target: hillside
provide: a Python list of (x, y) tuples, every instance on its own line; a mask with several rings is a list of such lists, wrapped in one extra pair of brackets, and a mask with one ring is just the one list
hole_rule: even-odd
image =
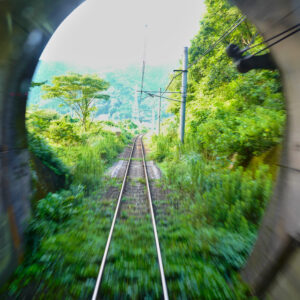
[[(97, 110), (94, 117), (97, 119), (109, 119), (117, 121), (124, 119), (138, 119), (137, 112), (138, 110), (135, 99), (136, 95), (136, 89), (140, 89), (141, 74), (141, 70), (140, 66), (130, 66), (126, 68), (112, 71), (112, 70), (101, 72), (101, 76), (111, 84), (109, 91), (110, 101), (100, 101), (97, 105)], [(82, 73), (99, 73), (99, 71), (86, 67), (81, 67), (76, 65), (72, 65), (61, 62), (52, 62), (40, 61), (37, 67), (33, 80), (35, 82), (45, 82), (50, 83), (53, 76), (62, 75), (69, 72)], [(152, 90), (158, 90), (167, 83), (169, 74), (171, 68), (167, 66), (162, 66), (156, 67), (150, 66), (146, 67), (145, 82), (145, 89)], [(53, 109), (61, 113), (68, 113), (68, 109), (64, 107), (59, 107), (58, 101), (52, 100), (45, 100), (41, 97), (43, 93), (40, 87), (33, 87), (30, 92), (28, 105), (38, 105), (39, 108)], [(140, 122), (151, 122), (152, 116), (152, 106), (157, 107), (157, 99), (145, 98), (139, 104)], [(166, 112), (167, 103), (163, 103), (162, 108), (162, 118), (169, 116)]]

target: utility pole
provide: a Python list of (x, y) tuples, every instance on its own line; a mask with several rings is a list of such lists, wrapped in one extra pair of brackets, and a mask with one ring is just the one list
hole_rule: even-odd
[[(145, 25), (145, 32), (144, 45), (143, 54), (142, 71), (141, 86), (140, 90), (141, 90), (139, 101), (139, 105), (141, 105), (143, 92), (144, 82), (145, 73), (146, 61), (146, 56), (147, 40), (147, 31), (148, 25)], [(139, 117), (139, 121), (141, 122), (140, 118), (140, 114)]]
[(187, 75), (188, 69), (187, 71), (188, 65), (188, 47), (184, 47), (183, 67), (182, 74), (182, 85), (181, 89), (182, 97), (181, 107), (180, 126), (180, 139), (182, 143), (184, 143), (185, 125), (186, 106), (187, 88)]
[[(134, 103), (133, 101), (132, 112), (132, 118), (135, 122), (139, 123), (140, 119), (139, 102), (139, 96), (137, 92), (136, 93), (135, 91)], [(138, 87), (136, 85), (135, 90), (137, 91)]]
[(159, 97), (158, 110), (158, 118), (157, 131), (157, 135), (161, 134), (160, 133), (160, 129), (161, 115), (161, 98), (162, 100), (161, 95), (162, 95), (161, 88), (160, 89)]
[(152, 99), (152, 132), (156, 131), (155, 130), (155, 103), (153, 97)]

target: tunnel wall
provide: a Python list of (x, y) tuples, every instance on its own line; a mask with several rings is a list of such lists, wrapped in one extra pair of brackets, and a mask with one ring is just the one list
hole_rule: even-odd
[[(300, 291), (299, 283), (300, 267), (299, 253), (300, 215), (300, 32), (269, 49), (272, 55), (280, 69), (286, 102), (287, 118), (283, 150), (279, 168), (277, 183), (274, 193), (264, 217), (254, 249), (242, 273), (243, 278), (250, 286), (255, 294), (263, 298), (268, 296), (272, 299), (299, 299)], [(299, 23), (300, 19), (300, 2), (296, 0), (235, 0), (235, 2), (242, 11), (258, 29), (265, 39), (269, 38)], [(282, 298), (283, 293), (287, 296)]]
[(31, 211), (30, 202), (31, 190), (30, 186), (29, 157), (27, 146), (25, 123), (25, 116), (27, 95), (35, 68), (39, 58), (46, 44), (57, 27), (82, 1), (78, 0), (1, 0), (0, 5), (0, 238), (0, 285), (7, 279), (23, 257), (24, 231)]

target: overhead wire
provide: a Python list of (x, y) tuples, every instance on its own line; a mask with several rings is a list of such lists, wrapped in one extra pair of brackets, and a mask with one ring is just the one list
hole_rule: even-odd
[[(252, 55), (256, 55), (269, 48), (279, 43), (285, 39), (300, 31), (300, 24), (296, 24), (296, 25), (264, 41), (254, 45), (250, 46), (254, 41), (255, 36), (251, 42), (246, 48), (241, 51), (242, 54), (247, 51), (272, 40), (283, 35), (283, 34), (291, 32), (280, 39), (272, 43), (254, 54)], [(192, 63), (188, 65), (188, 69), (189, 69), (199, 62), (202, 58), (212, 51), (246, 19), (246, 16), (242, 16), (235, 22), (223, 33), (219, 39), (206, 50), (204, 52), (199, 58)], [(146, 93), (152, 97), (161, 97), (165, 99), (180, 102), (182, 101), (169, 98), (164, 96), (167, 92), (169, 88), (176, 78), (182, 74), (183, 70), (179, 70), (181, 71), (177, 74), (172, 76), (168, 84), (164, 90), (160, 95), (156, 95), (152, 93)], [(141, 88), (141, 93), (145, 92)], [(295, 31), (289, 32), (294, 29)]]
[(183, 102), (180, 100), (174, 99), (166, 97), (161, 95), (157, 95), (152, 93), (147, 92), (145, 93), (152, 97), (160, 97), (164, 99), (166, 99), (172, 101), (179, 102)]
[(166, 93), (168, 89), (176, 78), (181, 75), (181, 72), (176, 75), (173, 75), (172, 79), (170, 81), (162, 94), (162, 96)]
[[(233, 23), (227, 31), (223, 33), (221, 37), (211, 46), (200, 56), (200, 58), (191, 64), (190, 65), (189, 64), (187, 69), (191, 68), (192, 66), (199, 62), (202, 57), (206, 55), (210, 52), (222, 41), (240, 25), (246, 18), (245, 16), (241, 16), (234, 24)], [(152, 94), (151, 97), (161, 97), (164, 99), (165, 99), (178, 102), (182, 102), (182, 101), (174, 99), (169, 98), (164, 96), (167, 92), (169, 88), (175, 79), (182, 74), (183, 70), (178, 70), (179, 72), (178, 74), (174, 75), (173, 76), (170, 80), (163, 92), (159, 95), (156, 95)], [(141, 90), (141, 94), (145, 91)], [(147, 93), (148, 95), (150, 94), (148, 93)]]
[[(199, 62), (202, 58), (213, 50), (229, 35), (246, 19), (246, 16), (242, 16), (227, 29), (216, 42), (212, 45), (206, 50), (204, 52), (197, 60), (190, 64), (189, 64), (187, 69), (189, 69)], [(243, 53), (249, 50), (274, 39), (296, 28), (297, 28), (297, 29), (280, 39), (276, 41), (255, 53), (254, 55), (255, 55), (275, 45), (283, 40), (300, 31), (300, 28), (296, 27), (300, 27), (300, 24), (296, 24), (296, 25), (264, 41), (259, 43), (252, 46), (248, 46), (240, 52)], [(162, 96), (166, 93), (173, 82), (176, 78), (182, 74), (182, 71), (172, 77), (161, 95)], [(251, 45), (254, 41), (254, 37), (253, 39), (250, 44)], [(141, 93), (143, 93), (143, 91), (141, 88)]]
[[(290, 32), (290, 33), (260, 50), (252, 55), (256, 55), (269, 48), (279, 43), (285, 39), (300, 31), (300, 23), (293, 26), (282, 32), (264, 41), (254, 45), (253, 44), (257, 34), (253, 38), (250, 44), (240, 52), (243, 53), (247, 51), (272, 40), (281, 36), (286, 33)], [(192, 63), (188, 65), (187, 70), (194, 66), (196, 64), (205, 56), (213, 50), (229, 35), (243, 22), (244, 22), (247, 16), (242, 16), (227, 29), (216, 42), (211, 45), (207, 50), (205, 50), (203, 54), (201, 54), (199, 58)], [(172, 101), (181, 102), (180, 100), (172, 99), (164, 96), (173, 82), (177, 77), (181, 75), (184, 70), (179, 70), (178, 69), (179, 73), (173, 76), (164, 90), (160, 95), (156, 95), (152, 93), (146, 92), (149, 96), (154, 97), (160, 97), (164, 99), (170, 100)], [(141, 88), (141, 95), (144, 92)], [(294, 29), (295, 31), (289, 32)], [(177, 92), (180, 94), (182, 92)]]
[[(191, 64), (189, 65), (187, 69), (191, 68), (194, 65), (199, 62), (202, 57), (206, 55), (210, 52), (222, 41), (232, 32), (247, 18), (245, 16), (241, 16), (234, 24), (233, 23), (227, 31), (223, 33), (221, 37), (211, 46), (200, 56), (200, 58)], [(163, 97), (175, 79), (182, 74), (183, 70), (182, 71), (172, 77), (168, 84), (161, 95)]]
[[(171, 94), (169, 93), (176, 94), (181, 94), (181, 92), (168, 91), (165, 93)], [(159, 91), (144, 91), (142, 92), (151, 93), (156, 93), (157, 94), (161, 92)], [(141, 91), (136, 91), (139, 92)]]
[(217, 45), (219, 44), (229, 35), (246, 19), (246, 16), (242, 16), (233, 24), (230, 27), (227, 31), (223, 33), (221, 37), (211, 46), (206, 50), (204, 52), (199, 58), (188, 66), (188, 70), (189, 69), (196, 64), (206, 55), (216, 48)]
[(294, 31), (282, 38), (276, 41), (271, 44), (260, 50), (254, 54), (253, 55), (253, 56), (258, 54), (267, 49), (268, 49), (284, 40), (289, 37), (300, 31), (300, 28), (298, 28), (298, 29)]
[[(299, 31), (300, 31), (300, 23), (299, 23), (295, 25), (265, 40), (252, 46), (248, 46), (239, 52), (241, 53), (241, 54), (247, 51), (270, 41), (281, 36), (286, 33), (287, 33), (292, 30), (294, 31), (269, 45), (263, 49), (258, 51), (260, 52), (278, 43), (292, 35)], [(299, 28), (297, 29), (295, 28)], [(295, 29), (297, 30), (293, 30)]]

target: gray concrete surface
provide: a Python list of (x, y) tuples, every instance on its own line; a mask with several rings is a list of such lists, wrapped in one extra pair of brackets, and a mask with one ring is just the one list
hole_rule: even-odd
[[(286, 102), (287, 120), (284, 145), (280, 165), (280, 169), (274, 194), (271, 200), (260, 229), (258, 239), (251, 255), (242, 273), (243, 277), (250, 285), (254, 293), (262, 297), (268, 296), (272, 299), (278, 299), (272, 290), (274, 287), (273, 282), (289, 260), (292, 252), (297, 250), (298, 246), (291, 252), (291, 244), (299, 245), (300, 223), (300, 98), (300, 33), (285, 40), (281, 43), (271, 48), (271, 52), (281, 72)], [(257, 27), (262, 35), (266, 39), (295, 25), (300, 22), (300, 2), (296, 0), (235, 0), (235, 2), (242, 11)], [(284, 280), (289, 281), (289, 289), (295, 289), (289, 293), (295, 297), (291, 298), (287, 296), (280, 299), (299, 299), (300, 295), (297, 292), (300, 278), (291, 280), (286, 277)], [(299, 259), (295, 259), (295, 268), (300, 269)], [(280, 279), (283, 280), (283, 274)]]
[(33, 74), (40, 55), (55, 29), (74, 8), (80, 4), (80, 0), (1, 0), (0, 5), (0, 124), (0, 252), (0, 285), (4, 282), (22, 259), (23, 255), (24, 231), (30, 214), (30, 179), (25, 124), (25, 115), (27, 95)]

